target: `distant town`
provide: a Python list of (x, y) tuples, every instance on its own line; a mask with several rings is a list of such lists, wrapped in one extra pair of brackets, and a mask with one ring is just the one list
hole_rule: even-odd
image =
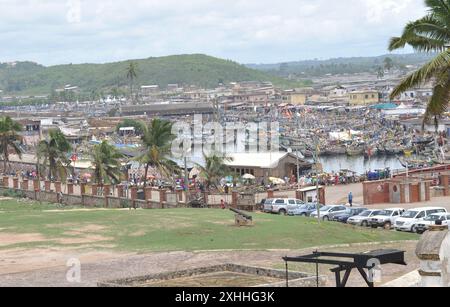
[[(62, 5), (53, 1), (4, 4), (14, 15), (0, 11), (0, 21), (9, 27), (0, 36), (8, 42), (0, 52), (0, 166), (0, 287), (24, 286), (172, 288), (164, 298), (165, 291), (148, 292), (152, 300), (157, 296), (169, 302), (207, 304), (218, 300), (218, 289), (233, 288), (232, 292), (222, 292), (228, 302), (281, 302), (292, 294), (294, 299), (302, 295), (298, 290), (280, 293), (277, 288), (339, 287), (450, 287), (450, 109), (450, 0), (402, 1), (331, 1), (270, 3), (199, 1), (195, 5), (165, 1), (111, 1), (104, 3), (74, 0)], [(152, 57), (144, 56), (167, 54), (169, 49), (177, 53), (200, 51), (243, 60), (279, 59), (287, 62), (268, 64), (244, 64), (199, 53)], [(327, 54), (370, 54), (379, 52), (385, 55), (291, 61), (287, 59), (308, 55), (319, 58)], [(426, 16), (413, 22), (406, 22), (412, 15)], [(33, 18), (22, 12), (34, 8)], [(234, 291), (235, 287), (259, 290)]]

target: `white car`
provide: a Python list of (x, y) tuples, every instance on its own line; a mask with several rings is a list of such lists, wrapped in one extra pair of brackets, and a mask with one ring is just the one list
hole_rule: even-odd
[(372, 210), (367, 210), (363, 212), (357, 216), (350, 217), (347, 221), (347, 224), (358, 226), (368, 227), (369, 225), (369, 219), (374, 216), (379, 215), (377, 214), (383, 210), (374, 209), (370, 209)]
[(448, 227), (450, 223), (450, 214), (448, 213), (439, 213), (437, 214), (433, 214), (426, 218), (421, 222), (416, 225), (416, 227), (417, 233), (421, 234), (429, 230), (430, 226), (436, 225), (436, 221), (441, 221), (442, 226), (446, 226)]
[(390, 230), (397, 220), (399, 218), (404, 214), (405, 210), (406, 209), (400, 208), (391, 208), (379, 212), (378, 214), (374, 216), (369, 219), (369, 225), (373, 228), (383, 227), (385, 229)]
[(425, 207), (421, 208), (412, 209), (407, 211), (399, 218), (397, 220), (395, 224), (395, 229), (398, 231), (417, 232), (417, 225), (430, 215), (441, 213), (447, 213), (447, 210), (445, 208), (437, 207)]
[(304, 205), (304, 202), (300, 200), (290, 198), (282, 199), (284, 198), (280, 198), (276, 199), (273, 199), (270, 204), (269, 208), (269, 205), (265, 206), (264, 211), (276, 214), (287, 215), (288, 211), (294, 210)]

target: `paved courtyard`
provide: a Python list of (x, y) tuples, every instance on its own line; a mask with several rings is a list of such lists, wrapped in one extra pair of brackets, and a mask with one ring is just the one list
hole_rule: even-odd
[[(135, 254), (74, 250), (60, 250), (56, 249), (42, 250), (19, 250), (12, 250), (0, 251), (0, 286), (12, 286), (17, 287), (36, 286), (40, 287), (53, 286), (76, 287), (95, 287), (99, 281), (172, 271), (228, 263), (283, 269), (284, 264), (281, 258), (285, 256), (297, 256), (311, 252), (315, 249), (292, 251), (275, 250), (271, 251), (222, 251), (200, 252), (184, 252)], [(382, 248), (394, 248), (405, 250), (408, 266), (402, 266), (390, 265), (383, 267), (381, 284), (392, 281), (418, 268), (418, 261), (414, 254), (416, 242), (402, 242), (394, 244), (372, 245), (368, 244), (326, 248), (320, 249), (329, 251), (362, 252)], [(81, 283), (71, 283), (67, 281), (66, 275), (69, 269), (66, 265), (68, 260), (75, 258), (81, 260)], [(328, 286), (334, 286), (334, 275), (329, 271), (332, 267), (326, 266), (321, 266), (320, 273), (328, 277)], [(349, 280), (349, 286), (365, 286), (364, 282), (356, 271)], [(315, 274), (315, 268), (310, 265), (292, 265), (290, 269)]]

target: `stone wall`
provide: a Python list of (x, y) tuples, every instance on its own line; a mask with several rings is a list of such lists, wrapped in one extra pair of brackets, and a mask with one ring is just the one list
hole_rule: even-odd
[[(70, 205), (80, 205), (90, 207), (113, 208), (136, 207), (149, 208), (168, 208), (185, 207), (187, 202), (187, 194), (183, 191), (177, 191), (173, 192), (150, 187), (146, 187), (145, 192), (139, 194), (136, 187), (131, 187), (126, 194), (123, 185), (114, 186), (104, 186), (103, 189), (92, 184), (81, 184), (79, 187), (72, 184), (58, 184), (42, 181), (19, 181), (18, 178), (4, 177), (0, 182), (1, 186), (12, 189), (16, 186), (21, 188), (15, 190), (24, 192), (28, 198), (38, 200), (55, 203), (59, 201), (55, 190), (60, 190), (63, 194), (63, 204)], [(209, 208), (221, 208), (221, 201), (224, 200), (227, 205), (237, 208), (239, 198), (240, 200), (239, 208), (245, 210), (255, 210), (255, 204), (259, 204), (261, 200), (275, 197), (280, 198), (296, 198), (297, 190), (285, 190), (281, 191), (268, 191), (263, 193), (253, 194), (247, 194), (244, 200), (236, 191), (229, 194), (217, 193), (213, 194), (205, 193), (205, 199)], [(104, 196), (105, 193), (109, 195)]]
[(373, 181), (371, 182), (364, 182), (363, 185), (364, 205), (368, 205), (384, 203), (388, 203), (390, 200), (390, 194), (389, 183), (382, 181)]
[[(223, 264), (214, 266), (163, 273), (108, 281), (98, 283), (98, 287), (129, 287), (152, 286), (148, 283), (155, 282), (167, 281), (180, 278), (195, 277), (200, 277), (206, 274), (221, 272), (231, 272), (266, 277), (278, 278), (281, 281), (270, 284), (266, 284), (255, 286), (255, 288), (276, 287), (286, 287), (286, 272), (281, 270), (253, 267), (231, 264)], [(288, 275), (289, 283), (289, 287), (317, 287), (317, 280), (315, 276), (305, 273), (290, 271)], [(319, 286), (326, 286), (327, 278), (323, 276), (319, 276)]]
[(429, 201), (433, 195), (431, 188), (431, 181), (424, 181), (417, 178), (410, 178), (407, 180), (404, 178), (396, 178), (388, 180), (374, 181), (363, 182), (363, 191), (364, 205), (369, 205), (389, 203), (394, 204), (416, 203)]

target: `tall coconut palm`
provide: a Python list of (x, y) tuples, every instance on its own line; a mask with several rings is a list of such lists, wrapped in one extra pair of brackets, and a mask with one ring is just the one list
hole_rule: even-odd
[(429, 122), (431, 118), (434, 118), (436, 124), (443, 113), (447, 111), (450, 95), (450, 0), (425, 0), (425, 3), (428, 8), (428, 12), (426, 16), (418, 20), (408, 23), (405, 27), (401, 37), (395, 37), (391, 39), (389, 46), (390, 51), (403, 48), (407, 45), (411, 46), (415, 50), (419, 52), (438, 53), (435, 57), (415, 72), (406, 77), (394, 90), (391, 96), (391, 100), (408, 90), (429, 81), (434, 81), (434, 91), (426, 111), (424, 123)]
[(379, 79), (383, 79), (385, 75), (385, 72), (383, 67), (379, 66), (377, 69), (377, 78)]
[(102, 186), (106, 183), (111, 183), (116, 184), (120, 182), (121, 172), (121, 168), (122, 166), (120, 160), (124, 157), (114, 146), (109, 144), (105, 140), (100, 144), (94, 146), (91, 156), (92, 163), (93, 165), (94, 179), (96, 183)]
[(384, 63), (384, 67), (387, 71), (391, 71), (391, 70), (394, 66), (394, 62), (391, 57), (386, 57), (383, 62)]
[(22, 153), (18, 145), (22, 138), (19, 133), (22, 129), (21, 125), (13, 120), (9, 117), (2, 117), (0, 120), (0, 154), (3, 160), (3, 169), (6, 174), (7, 170), (7, 165), (9, 165), (9, 158), (10, 150), (16, 154), (21, 158), (22, 157)]
[(126, 70), (126, 75), (129, 82), (130, 92), (130, 96), (132, 101), (134, 101), (133, 88), (134, 82), (138, 75), (138, 68), (137, 63), (133, 62), (130, 62)]
[(72, 147), (64, 135), (60, 130), (51, 130), (47, 139), (41, 141), (38, 145), (37, 153), (38, 161), (38, 165), (40, 169), (44, 171), (47, 170), (48, 172), (48, 179), (51, 180), (55, 179), (58, 180), (65, 180), (67, 177), (67, 171), (70, 166), (71, 162), (67, 155), (71, 151)]
[(150, 167), (157, 169), (162, 175), (168, 176), (176, 170), (176, 164), (171, 160), (169, 158), (171, 154), (171, 145), (175, 137), (172, 133), (172, 124), (171, 122), (158, 119), (154, 119), (148, 126), (143, 125), (144, 130), (143, 132), (142, 141), (146, 151), (136, 159), (140, 164), (145, 166), (144, 187), (148, 186), (147, 185), (148, 172)]
[(208, 155), (204, 155), (204, 159), (205, 163), (204, 165), (196, 164), (196, 166), (200, 172), (200, 176), (205, 180), (208, 187), (213, 187), (217, 188), (219, 184), (221, 179), (231, 174), (231, 170), (226, 164), (226, 162), (230, 162), (234, 160), (230, 157), (224, 156), (213, 153), (214, 154)]

